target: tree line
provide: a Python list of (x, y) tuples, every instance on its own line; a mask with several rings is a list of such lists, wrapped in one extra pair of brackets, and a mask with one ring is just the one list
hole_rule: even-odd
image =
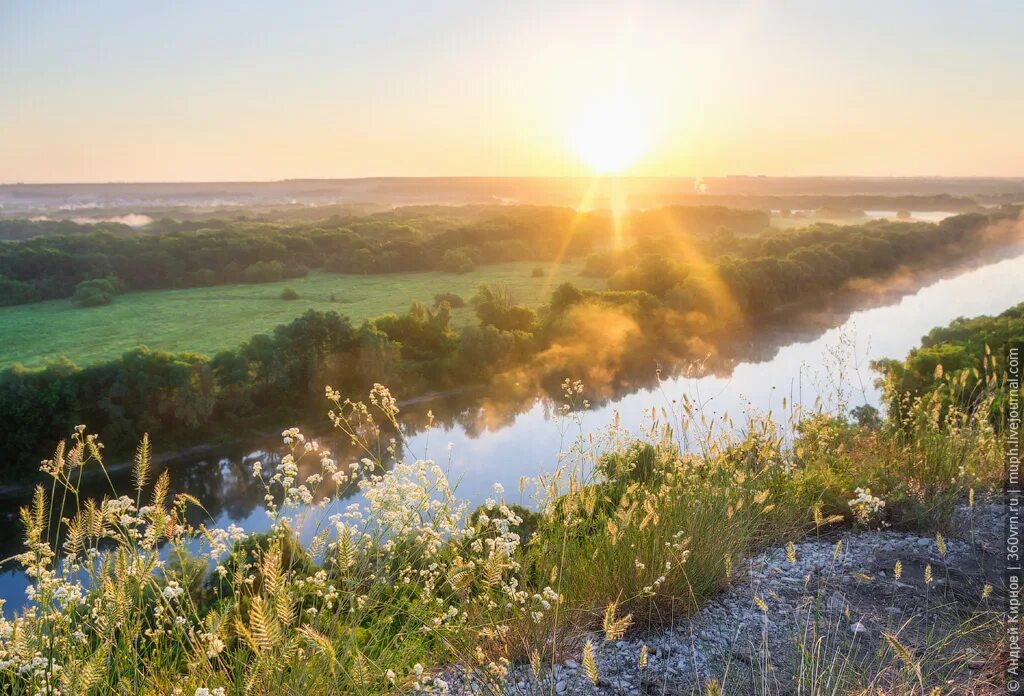
[[(343, 273), (376, 273), (437, 270), (462, 273), (482, 264), (513, 261), (545, 261), (585, 253), (618, 240), (618, 228), (607, 211), (578, 212), (567, 208), (523, 206), (469, 206), (462, 208), (413, 208), (366, 215), (337, 215), (315, 222), (284, 223), (243, 219), (191, 221), (158, 220), (137, 230), (113, 223), (82, 225), (64, 221), (4, 221), (0, 231), (21, 241), (0, 241), (0, 304), (18, 304), (73, 295), (82, 283), (105, 277), (122, 284), (127, 291), (196, 287), (233, 283), (261, 283), (302, 276), (312, 269)], [(702, 236), (724, 228), (735, 234), (758, 234), (769, 225), (767, 213), (711, 207), (665, 209), (658, 215), (634, 213), (627, 225), (630, 237), (661, 234), (664, 227)]]
[(786, 304), (833, 290), (852, 278), (881, 276), (938, 251), (966, 256), (993, 244), (1020, 241), (1019, 209), (1007, 209), (986, 214), (970, 213), (947, 218), (937, 224), (878, 221), (856, 226), (817, 225), (798, 230), (774, 231), (759, 236), (728, 239), (717, 245), (713, 239), (724, 235), (720, 232), (699, 244), (681, 250), (679, 239), (644, 239), (627, 250), (594, 254), (587, 258), (586, 272), (607, 276), (611, 290), (640, 290), (651, 293), (676, 310), (710, 313), (718, 307), (710, 280), (718, 280), (738, 309), (749, 317), (768, 313)]

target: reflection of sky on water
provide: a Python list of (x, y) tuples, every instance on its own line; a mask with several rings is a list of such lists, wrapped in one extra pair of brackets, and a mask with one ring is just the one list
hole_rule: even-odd
[[(812, 406), (822, 384), (825, 399), (835, 379), (822, 371), (823, 362), (842, 367), (850, 405), (879, 401), (868, 362), (881, 357), (903, 357), (933, 327), (947, 324), (957, 317), (996, 313), (1024, 300), (1024, 256), (995, 263), (931, 285), (888, 306), (855, 312), (842, 324), (809, 341), (792, 343), (779, 349), (769, 361), (738, 363), (728, 377), (714, 376), (666, 379), (656, 388), (636, 391), (580, 415), (584, 433), (608, 428), (617, 412), (625, 429), (638, 431), (652, 407), (679, 411), (672, 403), (687, 395), (710, 415), (731, 414), (739, 423), (746, 412), (781, 412), (783, 398)], [(444, 466), (449, 457), (448, 444), (452, 444), (449, 470), (452, 481), (458, 483), (457, 494), (476, 505), (492, 494), (494, 482), (504, 484), (507, 500), (518, 500), (520, 476), (533, 477), (556, 468), (558, 451), (571, 445), (572, 431), (563, 442), (558, 428), (550, 421), (550, 405), (538, 400), (529, 408), (511, 417), (505, 427), (468, 429), (462, 425), (437, 426), (409, 437), (408, 446), (415, 455), (432, 457)], [(260, 503), (263, 493), (251, 476), (251, 464), (240, 451), (217, 463), (171, 468), (174, 489), (194, 492), (200, 500), (220, 499), (219, 509), (211, 509), (217, 527), (235, 523), (250, 531), (265, 529), (269, 523)], [(0, 597), (8, 600), (7, 613), (24, 602), (25, 578), (18, 572), (0, 574)], [(303, 526), (303, 537), (310, 538), (326, 517), (359, 500), (356, 496), (310, 512)], [(839, 361), (828, 356), (838, 353)]]

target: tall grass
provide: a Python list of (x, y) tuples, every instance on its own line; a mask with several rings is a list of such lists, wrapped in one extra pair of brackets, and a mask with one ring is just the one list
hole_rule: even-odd
[[(170, 495), (166, 473), (152, 480), (148, 440), (135, 456), (133, 496), (113, 491), (101, 501), (80, 499), (78, 483), (86, 467), (103, 467), (102, 445), (82, 428), (42, 466), (51, 482), (22, 513), (26, 551), (17, 558), (30, 578), (31, 607), (0, 624), (0, 690), (10, 693), (71, 694), (143, 693), (378, 694), (413, 689), (443, 689), (441, 669), (456, 663), (481, 692), (499, 693), (512, 664), (529, 664), (547, 691), (555, 663), (574, 655), (594, 677), (593, 646), (583, 639), (596, 629), (613, 639), (632, 626), (672, 621), (694, 610), (728, 583), (742, 559), (757, 549), (838, 523), (941, 529), (958, 497), (993, 486), (999, 479), (998, 434), (972, 418), (928, 417), (928, 403), (915, 404), (903, 421), (872, 428), (817, 411), (780, 425), (764, 417), (737, 429), (690, 412), (655, 415), (639, 437), (614, 427), (593, 437), (578, 430), (583, 386), (566, 382), (566, 402), (556, 415), (566, 434), (576, 431), (555, 473), (522, 485), (537, 488), (535, 511), (508, 505), (500, 488), (476, 511), (458, 498), (442, 464), (416, 458), (400, 437), (400, 414), (395, 398), (378, 384), (365, 402), (353, 402), (328, 388), (332, 422), (364, 456), (345, 463), (294, 428), (282, 433), (287, 454), (270, 470), (256, 464), (252, 473), (265, 485), (270, 531), (260, 535), (190, 524), (186, 512), (202, 503), (186, 494)], [(326, 517), (321, 511), (356, 486), (365, 502)], [(863, 511), (864, 499), (885, 502)]]

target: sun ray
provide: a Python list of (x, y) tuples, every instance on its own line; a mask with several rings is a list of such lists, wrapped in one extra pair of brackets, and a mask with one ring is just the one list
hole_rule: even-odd
[(566, 253), (574, 235), (582, 219), (591, 209), (591, 205), (597, 194), (598, 186), (598, 180), (595, 176), (590, 181), (587, 189), (580, 203), (577, 207), (574, 215), (565, 233), (562, 237), (559, 248), (553, 259), (551, 266), (552, 271), (546, 275), (540, 296), (545, 297), (551, 292), (554, 275), (554, 271), (563, 261)]
[(664, 224), (673, 234), (676, 241), (676, 254), (680, 256), (680, 260), (692, 269), (691, 274), (701, 285), (702, 290), (708, 294), (713, 304), (716, 323), (723, 325), (741, 326), (745, 319), (744, 312), (726, 282), (722, 279), (713, 262), (709, 261), (696, 247), (688, 230), (684, 229), (671, 213), (671, 208), (658, 208), (657, 213)]

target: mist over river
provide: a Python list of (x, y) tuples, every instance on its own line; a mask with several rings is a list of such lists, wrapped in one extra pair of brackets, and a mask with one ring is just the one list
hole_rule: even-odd
[[(836, 324), (814, 337), (756, 337), (743, 350), (744, 357), (729, 368), (717, 368), (700, 377), (684, 376), (647, 381), (650, 386), (615, 395), (579, 414), (585, 434), (602, 430), (618, 418), (623, 428), (635, 431), (643, 426), (653, 408), (679, 412), (679, 401), (687, 396), (709, 416), (728, 413), (740, 424), (747, 413), (781, 412), (785, 400), (810, 407), (818, 397), (832, 404), (836, 385), (843, 385), (849, 406), (879, 403), (869, 361), (885, 357), (902, 358), (933, 327), (945, 325), (957, 317), (994, 314), (1024, 300), (1024, 256), (1019, 255), (939, 280), (881, 306), (836, 316)], [(504, 485), (506, 500), (530, 504), (529, 491), (520, 502), (519, 481), (555, 469), (559, 452), (570, 444), (550, 418), (557, 405), (544, 396), (511, 405), (497, 394), (469, 392), (419, 402), (402, 410), (423, 424), (427, 407), (440, 414), (433, 428), (413, 427), (407, 435), (408, 448), (417, 456), (435, 459), (449, 470), (449, 478), (458, 484), (457, 495), (476, 505), (492, 494), (494, 482)], [(280, 440), (245, 444), (169, 465), (173, 491), (189, 491), (204, 503), (209, 514), (206, 524), (224, 527), (233, 522), (251, 532), (267, 528), (269, 520), (263, 510), (263, 487), (252, 477), (252, 462), (258, 458), (271, 467)], [(0, 499), (0, 520), (8, 532), (0, 542), (0, 559), (21, 551), (17, 509), (28, 501), (25, 495)], [(26, 578), (9, 563), (0, 577), (0, 598), (7, 601), (4, 611), (9, 614), (25, 603)], [(309, 514), (302, 531), (307, 539), (314, 533), (318, 521), (359, 500), (353, 496)], [(99, 496), (109, 491), (109, 485), (96, 483), (83, 487), (83, 494)], [(127, 474), (114, 482), (126, 492), (131, 488)], [(340, 463), (351, 461), (339, 450)], [(326, 446), (338, 449), (327, 437)]]

